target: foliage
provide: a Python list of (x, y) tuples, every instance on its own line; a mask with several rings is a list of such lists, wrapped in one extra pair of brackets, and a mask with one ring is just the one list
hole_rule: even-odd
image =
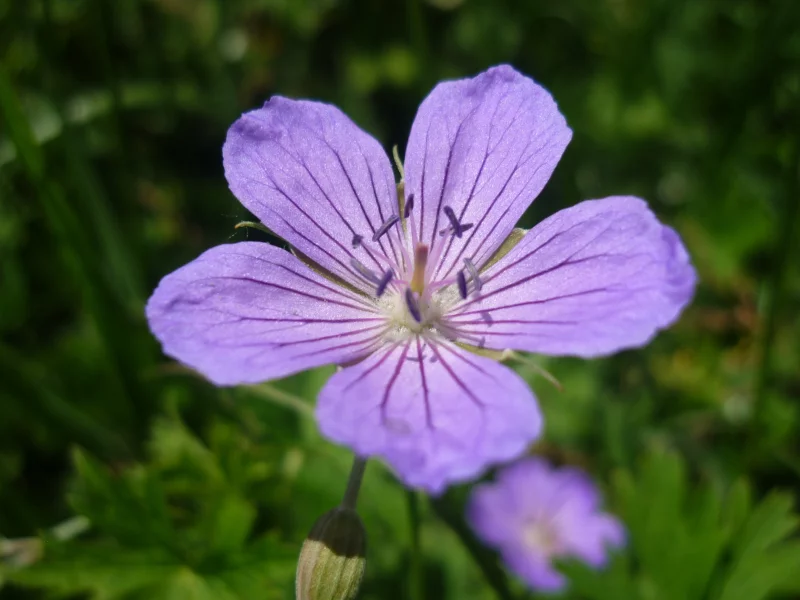
[(591, 599), (632, 598), (652, 599), (673, 598), (723, 600), (760, 600), (777, 591), (796, 590), (799, 584), (800, 544), (790, 536), (797, 533), (800, 522), (793, 510), (793, 498), (784, 493), (774, 491), (756, 505), (748, 485), (740, 479), (724, 492), (708, 484), (690, 487), (685, 465), (675, 454), (653, 454), (647, 458), (635, 478), (627, 471), (617, 473), (613, 483), (613, 496), (618, 504), (619, 512), (629, 527), (630, 547), (626, 554), (618, 556), (606, 572), (599, 576), (575, 564), (573, 578), (575, 590)]
[(175, 420), (157, 421), (151, 447), (152, 462), (146, 465), (133, 465), (112, 471), (79, 449), (72, 454), (76, 477), (69, 501), (75, 512), (87, 518), (97, 533), (67, 542), (44, 537), (44, 559), (31, 567), (10, 573), (10, 580), (21, 584), (39, 586), (69, 594), (85, 591), (97, 599), (134, 598), (248, 598), (252, 597), (279, 598), (294, 574), (295, 550), (272, 535), (253, 536), (253, 529), (258, 510), (249, 499), (274, 475), (272, 466), (240, 440), (232, 427), (217, 430), (215, 446), (206, 447)]

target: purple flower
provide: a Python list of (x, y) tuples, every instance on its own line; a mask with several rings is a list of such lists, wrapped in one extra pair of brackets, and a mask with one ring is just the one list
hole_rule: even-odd
[(261, 108), (245, 114), (230, 128), (222, 153), (230, 189), (267, 227), (294, 247), (294, 254), (264, 243), (243, 242), (215, 247), (163, 279), (147, 305), (147, 317), (165, 352), (222, 386), (260, 382), (326, 364), (345, 365), (323, 388), (316, 408), (320, 427), (326, 437), (351, 447), (358, 454), (384, 457), (406, 484), (437, 492), (451, 482), (475, 477), (488, 465), (517, 457), (540, 433), (541, 417), (532, 393), (517, 373), (469, 349), (513, 349), (559, 355), (598, 356), (646, 343), (659, 330), (674, 321), (693, 293), (695, 275), (677, 233), (659, 223), (643, 201), (627, 196), (580, 203), (542, 222), (497, 262), (491, 260), (522, 214), (545, 185), (572, 135), (549, 92), (507, 66), (498, 66), (470, 79), (440, 83), (421, 105), (413, 125), (405, 157), (405, 192), (399, 195), (389, 159), (379, 144), (332, 105), (274, 97)]
[(479, 536), (488, 544), (500, 550), (507, 565), (534, 589), (556, 591), (564, 587), (566, 579), (552, 567), (551, 560), (558, 558), (576, 558), (595, 568), (605, 566), (608, 549), (622, 546), (625, 541), (625, 533), (622, 525), (615, 517), (600, 511), (600, 500), (595, 486), (584, 473), (574, 468), (553, 468), (542, 459), (528, 458), (505, 468), (498, 474), (496, 483), (477, 486), (473, 492), (468, 507), (468, 519)]

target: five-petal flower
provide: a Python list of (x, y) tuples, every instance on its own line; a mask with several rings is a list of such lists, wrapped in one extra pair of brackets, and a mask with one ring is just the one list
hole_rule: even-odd
[(599, 494), (593, 483), (583, 472), (571, 467), (553, 468), (544, 459), (528, 458), (502, 469), (498, 474), (495, 482), (479, 485), (473, 490), (468, 507), (468, 520), (484, 542), (500, 550), (505, 563), (534, 589), (555, 591), (564, 587), (567, 579), (552, 566), (553, 559), (576, 558), (595, 568), (600, 568), (607, 562), (609, 549), (623, 546), (625, 539), (625, 532), (621, 523), (613, 516), (601, 511)]
[(490, 464), (515, 458), (541, 433), (541, 417), (532, 393), (516, 372), (471, 351), (478, 347), (594, 357), (642, 344), (675, 319), (693, 294), (695, 275), (676, 232), (660, 224), (642, 200), (623, 196), (589, 201), (560, 212), (538, 225), (498, 260), (498, 251), (527, 207), (544, 187), (572, 135), (549, 92), (507, 66), (498, 66), (470, 79), (440, 83), (421, 105), (413, 125), (405, 157), (405, 185), (397, 188), (388, 157), (379, 144), (332, 105), (274, 97), (261, 108), (245, 114), (230, 128), (222, 154), (230, 189), (267, 227), (291, 245), (294, 254), (264, 243), (247, 242), (218, 246), (163, 279), (147, 305), (147, 318), (164, 351), (221, 385), (261, 382), (325, 364), (345, 365), (321, 391), (316, 412), (323, 434), (362, 455), (383, 457), (407, 484), (438, 493), (450, 482), (472, 478)]

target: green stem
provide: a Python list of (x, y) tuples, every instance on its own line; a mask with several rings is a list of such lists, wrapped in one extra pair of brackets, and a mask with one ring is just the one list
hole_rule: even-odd
[(284, 391), (270, 384), (261, 384), (259, 385), (245, 386), (250, 392), (274, 403), (291, 409), (302, 416), (314, 419), (314, 413), (312, 407), (301, 398), (290, 393)]
[(367, 459), (355, 455), (344, 496), (340, 506), (347, 509), (356, 510), (358, 496), (367, 462)]
[(409, 520), (411, 537), (410, 566), (410, 586), (411, 590), (410, 597), (413, 600), (424, 600), (424, 582), (422, 568), (422, 559), (420, 539), (420, 499), (418, 493), (412, 490), (407, 490), (406, 494), (409, 514)]
[(502, 600), (514, 600), (514, 596), (509, 588), (506, 574), (500, 566), (495, 555), (480, 543), (461, 516), (460, 506), (454, 503), (450, 494), (447, 493), (441, 497), (432, 499), (431, 503), (438, 516), (446, 523), (457, 536), (465, 548), (482, 571), (486, 580), (493, 589), (497, 597)]

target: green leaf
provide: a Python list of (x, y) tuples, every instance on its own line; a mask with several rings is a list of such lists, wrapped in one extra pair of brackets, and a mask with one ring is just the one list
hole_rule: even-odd
[(9, 579), (15, 583), (27, 587), (44, 588), (64, 594), (88, 592), (94, 600), (109, 600), (122, 597), (129, 593), (154, 584), (180, 571), (180, 565), (166, 553), (156, 550), (129, 550), (112, 543), (95, 544), (53, 544), (46, 547), (45, 559), (33, 566), (10, 575)]
[(738, 534), (734, 539), (731, 564), (718, 587), (720, 591), (716, 598), (720, 600), (759, 600), (767, 597), (774, 591), (798, 578), (800, 570), (800, 544), (797, 540), (783, 541), (798, 529), (798, 516), (792, 513), (793, 501), (789, 495), (774, 491), (754, 509), (744, 522)]
[(728, 494), (723, 515), (723, 520), (728, 531), (729, 538), (731, 538), (740, 531), (752, 507), (752, 495), (750, 487), (745, 480), (739, 479), (732, 487)]
[[(622, 590), (636, 588), (640, 597), (669, 600), (676, 598), (689, 600), (706, 598), (711, 581), (730, 538), (731, 523), (746, 506), (746, 486), (734, 487), (724, 512), (722, 493), (709, 485), (700, 485), (689, 491), (685, 464), (679, 455), (667, 452), (658, 452), (650, 455), (643, 461), (635, 476), (625, 471), (616, 473), (613, 482), (613, 497), (629, 530), (630, 548), (636, 570), (629, 573), (630, 582), (617, 582), (614, 589)], [(583, 574), (584, 588), (606, 588), (608, 584), (597, 581), (593, 586), (588, 575)], [(614, 598), (599, 593), (593, 597)], [(624, 577), (621, 571), (617, 576), (622, 581)]]
[(746, 560), (752, 556), (759, 555), (772, 545), (783, 539), (798, 528), (798, 517), (792, 513), (793, 501), (791, 496), (784, 493), (774, 492), (767, 497), (750, 515), (743, 527), (742, 532), (739, 536), (734, 551), (736, 560)]
[(637, 590), (637, 582), (633, 575), (630, 557), (623, 553), (615, 553), (609, 565), (605, 568), (598, 571), (581, 562), (575, 561), (569, 561), (559, 565), (559, 569), (569, 578), (571, 590), (587, 600), (608, 600), (633, 599), (641, 597)]
[(211, 530), (208, 543), (211, 553), (225, 555), (242, 548), (250, 532), (256, 516), (256, 510), (252, 505), (238, 495), (231, 494), (224, 497), (212, 516), (211, 523)]
[(123, 542), (134, 546), (152, 544), (173, 548), (175, 535), (167, 510), (166, 498), (161, 483), (154, 474), (141, 467), (136, 467), (116, 476), (101, 464), (80, 450), (74, 450), (73, 459), (78, 475), (70, 495), (70, 501), (76, 512), (89, 518), (94, 524)]

